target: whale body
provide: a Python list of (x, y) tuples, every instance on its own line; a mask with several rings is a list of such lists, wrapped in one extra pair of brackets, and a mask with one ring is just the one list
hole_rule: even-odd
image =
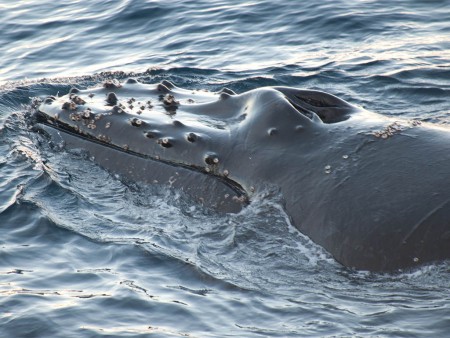
[(63, 97), (47, 97), (38, 108), (35, 115), (36, 126), (54, 139), (64, 141), (67, 148), (84, 148), (101, 166), (135, 180), (158, 184), (167, 184), (184, 191), (199, 202), (223, 212), (239, 212), (257, 194), (272, 188), (281, 194), (285, 209), (295, 227), (329, 252), (335, 259), (346, 267), (374, 271), (393, 271), (450, 258), (450, 129), (442, 126), (390, 118), (370, 112), (324, 92), (283, 87), (265, 87), (238, 94), (225, 88), (219, 92), (180, 89), (167, 81), (157, 84), (143, 84), (132, 78), (122, 83), (112, 79), (98, 87), (82, 90), (74, 89)]

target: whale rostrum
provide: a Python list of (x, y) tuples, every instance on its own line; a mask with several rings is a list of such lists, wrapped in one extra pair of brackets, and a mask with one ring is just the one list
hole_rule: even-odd
[(264, 87), (237, 94), (226, 88), (218, 92), (181, 89), (167, 81), (156, 84), (143, 84), (132, 78), (124, 82), (109, 80), (101, 86), (82, 90), (74, 89), (62, 97), (48, 96), (38, 108), (35, 117), (36, 125), (54, 138), (63, 140), (68, 148), (82, 148), (89, 152), (101, 166), (135, 180), (151, 183), (168, 184), (187, 193), (199, 202), (223, 212), (237, 212), (250, 203), (255, 194), (274, 188), (281, 194), (285, 209), (295, 227), (323, 247), (344, 266), (373, 271), (392, 271), (450, 258), (450, 128), (412, 120), (395, 119), (369, 112), (325, 92), (284, 87)]

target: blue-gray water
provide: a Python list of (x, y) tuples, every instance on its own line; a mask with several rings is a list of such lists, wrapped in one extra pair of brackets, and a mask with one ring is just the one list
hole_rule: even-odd
[(450, 330), (450, 262), (444, 262), (393, 275), (372, 274), (345, 269), (291, 226), (276, 196), (257, 200), (238, 215), (220, 215), (200, 208), (174, 191), (125, 182), (100, 168), (79, 153), (68, 153), (40, 142), (40, 138), (26, 128), (32, 98), (67, 93), (71, 86), (85, 87), (95, 85), (109, 77), (123, 79), (131, 75), (151, 84), (166, 78), (181, 87), (215, 90), (226, 86), (238, 92), (266, 85), (284, 85), (328, 91), (366, 109), (388, 115), (446, 124), (450, 121), (450, 1), (325, 0), (319, 1), (126, 1), (58, 1), (38, 0), (18, 1), (0, 0), (0, 337), (301, 337), (324, 336), (448, 337)]

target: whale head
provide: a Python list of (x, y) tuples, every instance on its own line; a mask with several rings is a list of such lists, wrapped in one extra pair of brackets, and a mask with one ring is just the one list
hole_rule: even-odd
[(76, 89), (61, 97), (47, 97), (36, 112), (37, 125), (53, 137), (62, 139), (68, 148), (81, 147), (92, 153), (101, 166), (134, 179), (151, 183), (164, 183), (184, 191), (206, 205), (228, 212), (239, 212), (257, 193), (274, 186), (283, 196), (285, 210), (296, 227), (327, 250), (345, 266), (374, 271), (390, 271), (450, 257), (450, 129), (414, 121), (397, 120), (369, 112), (325, 92), (284, 87), (265, 87), (238, 94), (226, 88), (218, 92), (181, 89), (167, 81), (157, 84), (146, 84), (130, 79), (123, 83), (111, 80), (98, 87), (81, 90)]

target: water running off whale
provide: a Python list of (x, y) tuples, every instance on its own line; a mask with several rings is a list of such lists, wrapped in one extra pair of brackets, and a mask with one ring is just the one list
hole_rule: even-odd
[(284, 87), (265, 87), (249, 91), (238, 95), (226, 88), (217, 93), (181, 89), (166, 81), (159, 84), (144, 84), (130, 78), (124, 84), (112, 79), (102, 86), (83, 90), (73, 89), (67, 96), (46, 98), (36, 111), (35, 120), (37, 127), (57, 140), (62, 139), (67, 148), (85, 148), (103, 167), (140, 181), (170, 185), (183, 190), (201, 203), (225, 212), (236, 212), (252, 200), (253, 195), (269, 187), (281, 191), (286, 211), (297, 228), (327, 250), (344, 266), (375, 271), (390, 271), (428, 262), (450, 258), (450, 140), (450, 129), (413, 121), (393, 120), (364, 110), (327, 93)]

